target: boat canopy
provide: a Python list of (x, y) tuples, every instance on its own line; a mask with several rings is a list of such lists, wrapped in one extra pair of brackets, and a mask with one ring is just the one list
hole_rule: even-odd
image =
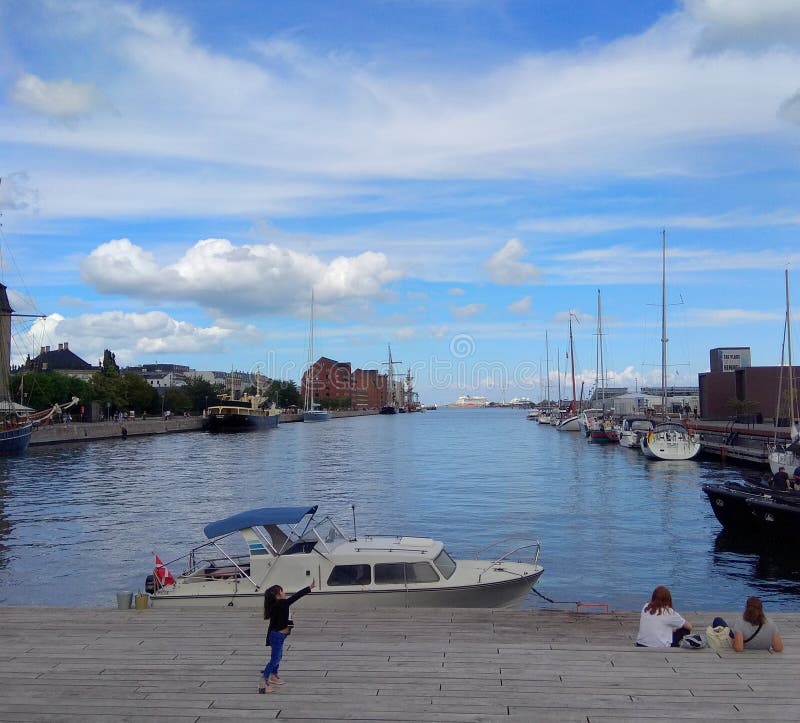
[(211, 539), (251, 527), (282, 524), (297, 524), (307, 515), (314, 515), (319, 507), (315, 506), (309, 507), (287, 507), (261, 508), (243, 512), (218, 521), (212, 522), (205, 526), (204, 531), (207, 538)]

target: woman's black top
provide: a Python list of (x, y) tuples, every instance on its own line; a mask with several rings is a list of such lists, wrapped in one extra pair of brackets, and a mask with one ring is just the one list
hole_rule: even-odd
[(289, 597), (285, 599), (275, 601), (272, 607), (267, 635), (275, 630), (280, 631), (288, 627), (290, 618), (289, 607), (300, 598), (311, 592), (311, 587), (305, 587)]

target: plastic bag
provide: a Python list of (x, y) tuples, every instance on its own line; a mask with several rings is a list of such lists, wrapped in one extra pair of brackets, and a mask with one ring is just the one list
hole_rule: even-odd
[(732, 648), (732, 639), (730, 635), (730, 628), (726, 626), (718, 626), (716, 627), (708, 626), (705, 631), (705, 636), (709, 647), (713, 649), (717, 649)]

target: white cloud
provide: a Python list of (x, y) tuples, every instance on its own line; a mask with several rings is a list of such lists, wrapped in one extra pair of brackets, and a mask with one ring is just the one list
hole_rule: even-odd
[[(528, 53), (486, 62), (485, 71), (400, 67), (388, 57), (316, 52), (281, 38), (252, 37), (251, 47), (262, 48), (259, 55), (232, 54), (196, 39), (181, 16), (118, 3), (46, 3), (39, 24), (57, 35), (66, 63), (92, 43), (92, 76), (83, 81), (49, 81), (27, 74), (13, 93), (18, 103), (52, 117), (75, 118), (97, 104), (97, 87), (110, 88), (118, 114), (95, 114), (82, 133), (56, 124), (22, 123), (19, 112), (0, 115), (0, 134), (8, 144), (40, 150), (45, 206), (70, 207), (75, 214), (102, 215), (106, 209), (154, 215), (214, 208), (216, 213), (252, 212), (271, 203), (276, 191), (289, 207), (318, 208), (319, 199), (347, 196), (350, 208), (361, 205), (368, 181), (370, 194), (386, 204), (397, 189), (383, 189), (372, 179), (560, 177), (571, 173), (654, 176), (704, 172), (714, 160), (696, 149), (715, 142), (779, 138), (778, 106), (797, 91), (800, 57), (796, 49), (797, 4), (792, 0), (746, 3), (741, 0), (687, 0), (684, 11), (668, 15), (641, 34), (556, 53)], [(713, 30), (718, 44), (739, 34), (787, 41), (788, 49), (754, 56), (738, 53), (697, 56), (698, 37)], [(74, 162), (78, 153), (103, 158), (104, 164)], [(746, 165), (763, 163), (761, 152), (738, 157)], [(131, 158), (145, 159), (132, 171)], [(76, 177), (84, 192), (74, 191)]]
[(39, 346), (68, 341), (71, 351), (93, 365), (102, 357), (104, 348), (115, 352), (119, 363), (128, 364), (154, 355), (178, 353), (186, 354), (219, 352), (224, 350), (225, 342), (236, 336), (237, 342), (243, 337), (253, 338), (254, 332), (251, 328), (238, 328), (218, 326), (200, 327), (188, 322), (177, 320), (160, 311), (133, 313), (118, 311), (109, 311), (101, 313), (66, 317), (56, 314), (35, 321), (25, 339), (20, 340), (19, 348), (38, 350)]
[(28, 210), (37, 210), (39, 199), (38, 192), (30, 186), (29, 174), (22, 172), (13, 172), (0, 178), (0, 210), (8, 209), (17, 211)]
[(393, 335), (401, 340), (410, 340), (416, 338), (416, 329), (412, 327), (402, 327), (394, 330)]
[(316, 256), (297, 252), (274, 244), (235, 245), (226, 239), (207, 239), (199, 241), (174, 263), (160, 265), (153, 254), (125, 239), (116, 239), (97, 247), (83, 261), (81, 271), (83, 280), (102, 292), (148, 299), (169, 299), (191, 301), (206, 307), (240, 315), (283, 312), (307, 313), (310, 291), (313, 286), (317, 303), (323, 307), (380, 298), (385, 295), (385, 284), (398, 278), (400, 274), (390, 269), (385, 254), (368, 251), (352, 257), (340, 256), (326, 263)]
[(763, 322), (778, 322), (784, 318), (784, 314), (777, 311), (770, 312), (740, 309), (691, 309), (686, 311), (685, 322), (686, 326), (712, 327), (725, 326)]
[(436, 325), (430, 327), (430, 333), (431, 337), (437, 339), (441, 339), (445, 338), (449, 335), (450, 331), (449, 327), (445, 325)]
[(484, 311), (486, 307), (485, 304), (473, 303), (459, 307), (453, 306), (450, 307), (452, 313), (456, 318), (463, 319), (474, 316)]
[(24, 74), (19, 78), (11, 89), (10, 96), (14, 102), (36, 113), (62, 120), (73, 120), (89, 113), (99, 105), (100, 97), (93, 85), (76, 83), (69, 80), (47, 81), (33, 74)]
[(762, 51), (777, 46), (796, 48), (800, 42), (800, 5), (794, 0), (683, 0), (687, 14), (700, 27), (700, 38), (696, 47), (703, 52), (720, 52), (726, 50)]
[(450, 288), (447, 293), (451, 296), (462, 296), (466, 293), (464, 289), (456, 287), (452, 288)]
[(513, 313), (525, 315), (531, 313), (531, 296), (526, 296), (514, 302), (507, 307), (508, 311)]
[(526, 249), (519, 239), (512, 238), (499, 250), (486, 261), (484, 266), (492, 280), (500, 284), (507, 284), (511, 285), (527, 283), (537, 279), (540, 275), (540, 271), (532, 264), (522, 260), (526, 253)]

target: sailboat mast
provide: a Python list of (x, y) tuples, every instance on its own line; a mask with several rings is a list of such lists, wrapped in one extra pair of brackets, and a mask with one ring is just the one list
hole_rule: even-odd
[(545, 334), (546, 340), (546, 379), (547, 399), (548, 407), (551, 406), (551, 401), (550, 397), (551, 393), (550, 388), (549, 365), (549, 350), (548, 333), (546, 330)]
[[(601, 391), (601, 399), (605, 401), (606, 383), (606, 377), (604, 365), (603, 344), (602, 340), (603, 334), (601, 303), (601, 293), (598, 288), (597, 295), (598, 335), (598, 346), (599, 368)], [(603, 408), (605, 412), (605, 406), (603, 403)]]
[(573, 316), (570, 313), (569, 322), (570, 344), (571, 378), (572, 376), (572, 412), (574, 413), (577, 408), (574, 359), (574, 349), (572, 325), (571, 321)]
[(664, 228), (662, 231), (662, 336), (661, 340), (662, 344), (662, 412), (666, 419), (667, 415), (667, 332), (666, 305), (666, 232)]
[(790, 312), (790, 298), (788, 269), (785, 269), (786, 317), (787, 340), (788, 348), (789, 382), (790, 429), (794, 440), (795, 408), (794, 380), (792, 356), (791, 325)]
[(560, 347), (557, 346), (557, 378), (558, 404), (559, 410), (561, 407), (561, 380), (560, 357)]

